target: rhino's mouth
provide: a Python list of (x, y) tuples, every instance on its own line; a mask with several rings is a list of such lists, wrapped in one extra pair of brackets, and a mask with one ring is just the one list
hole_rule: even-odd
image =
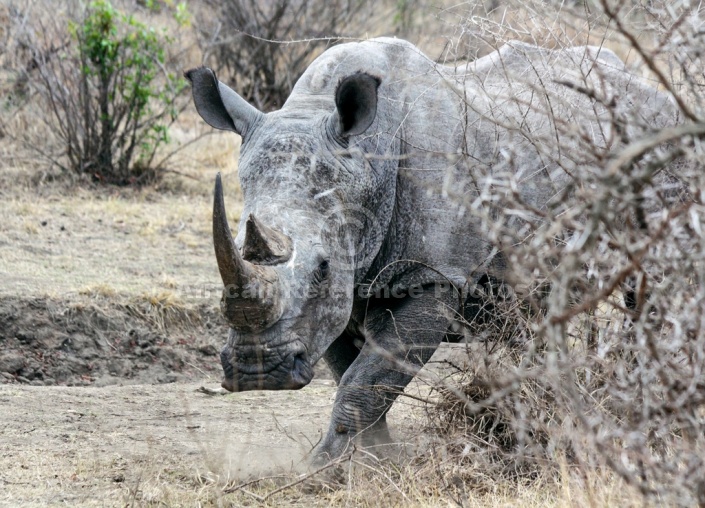
[(310, 383), (313, 377), (313, 370), (305, 350), (301, 348), (283, 351), (261, 349), (244, 351), (234, 351), (226, 347), (221, 353), (221, 362), (224, 373), (224, 377), (221, 386), (227, 390), (233, 392), (256, 390), (292, 390), (299, 389)]

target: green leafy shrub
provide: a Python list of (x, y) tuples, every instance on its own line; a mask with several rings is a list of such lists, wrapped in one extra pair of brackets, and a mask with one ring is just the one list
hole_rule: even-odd
[(69, 39), (68, 49), (62, 55), (40, 59), (40, 90), (48, 101), (55, 130), (65, 148), (65, 160), (56, 161), (64, 170), (90, 175), (97, 181), (121, 185), (153, 180), (159, 173), (162, 164), (154, 162), (158, 149), (169, 140), (168, 130), (181, 109), (179, 98), (186, 84), (168, 61), (166, 49), (174, 41), (165, 32), (157, 30), (115, 9), (109, 0), (95, 0), (89, 4), (80, 22), (70, 22), (68, 27)]

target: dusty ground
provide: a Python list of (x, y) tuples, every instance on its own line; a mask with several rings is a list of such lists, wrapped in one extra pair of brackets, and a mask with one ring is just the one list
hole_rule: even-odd
[[(214, 389), (218, 386), (206, 379), (204, 383), (83, 387), (0, 385), (0, 506), (330, 506), (452, 506), (441, 486), (415, 481), (413, 456), (428, 443), (421, 406), (403, 399), (390, 413), (391, 432), (404, 444), (397, 444), (384, 453), (393, 460), (383, 465), (375, 462), (343, 471), (348, 475), (346, 483), (332, 489), (316, 487), (312, 477), (302, 484), (286, 486), (307, 476), (307, 454), (326, 430), (335, 390), (333, 381), (316, 379), (307, 387), (297, 392), (255, 392), (221, 395), (203, 394), (202, 387)], [(466, 506), (509, 506), (523, 498), (510, 489), (505, 492), (477, 491)], [(552, 488), (536, 492), (529, 490), (522, 496), (527, 504), (561, 504)], [(422, 385), (414, 384), (409, 393), (422, 393)]]
[(229, 481), (237, 481), (259, 474), (287, 471), (299, 462), (325, 427), (334, 388), (330, 381), (317, 381), (305, 390), (298, 392), (249, 393), (223, 396), (210, 396), (196, 391), (198, 384), (112, 386), (103, 388), (0, 386), (0, 439), (3, 444), (0, 460), (0, 505), (7, 506), (124, 506), (134, 500), (141, 504), (181, 505), (196, 502), (203, 487), (216, 482), (221, 488)]
[[(218, 312), (220, 285), (210, 237), (211, 187), (215, 171), (223, 171), (231, 223), (238, 224), (241, 203), (233, 164), (237, 138), (219, 135), (203, 139), (180, 161), (190, 176), (169, 176), (160, 186), (139, 190), (78, 188), (61, 181), (36, 182), (43, 169), (28, 171), (13, 159), (0, 174), (0, 200), (4, 214), (0, 226), (0, 486), (0, 506), (243, 505), (255, 499), (242, 491), (226, 494), (227, 488), (251, 478), (286, 473), (286, 478), (252, 485), (262, 496), (301, 473), (306, 455), (326, 429), (335, 389), (326, 368), (321, 365), (311, 386), (296, 392), (255, 392), (220, 396), (195, 391), (201, 386), (218, 389), (221, 372), (217, 354), (228, 332)], [(327, 498), (298, 489), (284, 491), (271, 499), (272, 504), (327, 505)], [(407, 438), (417, 433), (421, 426), (400, 403), (392, 426)]]

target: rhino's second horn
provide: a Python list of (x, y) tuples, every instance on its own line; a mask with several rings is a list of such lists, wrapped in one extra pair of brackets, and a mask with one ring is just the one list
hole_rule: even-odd
[(245, 260), (264, 265), (273, 265), (283, 263), (290, 259), (292, 252), (292, 241), (288, 236), (265, 225), (257, 219), (254, 215), (250, 214), (246, 223), (246, 231), (245, 240), (243, 248), (243, 257)]

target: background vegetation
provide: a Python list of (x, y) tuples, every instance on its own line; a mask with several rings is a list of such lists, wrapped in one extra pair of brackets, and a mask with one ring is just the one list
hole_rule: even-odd
[[(487, 304), (485, 319), (464, 325), (468, 341), (461, 355), (421, 374), (425, 385), (402, 401), (422, 401), (427, 432), (420, 453), (402, 466), (381, 462), (364, 462), (359, 451), (345, 463), (357, 472), (325, 502), (469, 505), (491, 492), (497, 504), (508, 503), (705, 505), (705, 328), (702, 318), (705, 305), (704, 161), (705, 105), (703, 36), (705, 19), (702, 5), (682, 0), (545, 2), (537, 1), (434, 3), (418, 0), (380, 2), (299, 0), (246, 1), (138, 2), (127, 0), (52, 3), (3, 1), (0, 16), (0, 108), (1, 198), (13, 218), (0, 228), (9, 246), (21, 245), (41, 236), (40, 219), (73, 216), (76, 224), (101, 219), (87, 237), (96, 238), (109, 222), (111, 238), (90, 247), (101, 254), (102, 266), (69, 261), (82, 255), (79, 249), (39, 271), (40, 258), (71, 241), (57, 235), (40, 244), (28, 265), (8, 248), (2, 272), (54, 281), (54, 295), (82, 291), (93, 298), (137, 293), (141, 302), (166, 301), (147, 291), (157, 278), (163, 291), (175, 291), (189, 281), (188, 262), (170, 274), (159, 243), (168, 238), (172, 257), (194, 255), (192, 269), (204, 270), (203, 246), (208, 247), (209, 178), (217, 169), (232, 168), (233, 141), (202, 139), (205, 130), (191, 109), (180, 71), (204, 61), (261, 110), (277, 109), (309, 62), (329, 45), (351, 39), (393, 34), (409, 38), (440, 63), (451, 64), (473, 59), (516, 39), (558, 49), (588, 43), (612, 48), (634, 72), (671, 96), (683, 122), (678, 129), (650, 129), (648, 137), (629, 137), (630, 128), (644, 130), (638, 112), (610, 110), (609, 97), (600, 98), (621, 137), (608, 149), (584, 141), (570, 156), (583, 167), (571, 193), (541, 217), (518, 200), (511, 179), (465, 207), (478, 218), (510, 262), (509, 286), (483, 285)], [(283, 495), (305, 496), (298, 484), (282, 490), (270, 480), (246, 484), (209, 482), (190, 488), (190, 496), (207, 485), (213, 504), (235, 501), (281, 502)], [(109, 288), (97, 282), (120, 243), (108, 243), (129, 228), (147, 266), (161, 259), (157, 276), (127, 251), (122, 254), (131, 271), (114, 274)], [(556, 125), (556, 139), (534, 139), (550, 152), (578, 134), (574, 125)], [(96, 184), (148, 184), (140, 191), (123, 191), (119, 201), (110, 201), (114, 189), (84, 190)]]

